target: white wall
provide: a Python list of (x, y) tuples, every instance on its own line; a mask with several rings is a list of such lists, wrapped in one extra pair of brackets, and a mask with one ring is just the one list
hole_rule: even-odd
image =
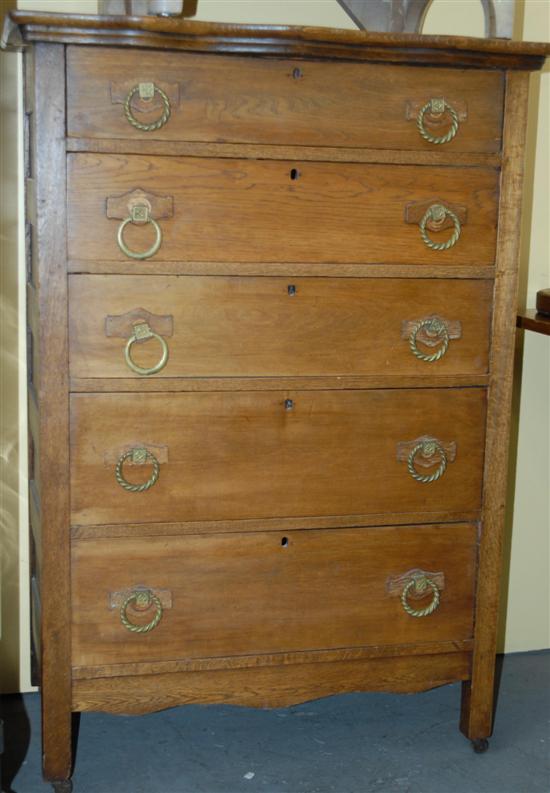
[[(0, 513), (0, 538), (3, 548), (1, 585), (3, 628), (0, 649), (4, 662), (0, 674), (0, 690), (13, 690), (18, 652), (21, 657), (21, 688), (29, 687), (28, 657), (27, 538), (26, 507), (19, 502), (25, 498), (25, 424), (24, 373), (21, 313), (22, 291), (17, 289), (17, 272), (23, 278), (22, 248), (17, 259), (16, 242), (22, 228), (16, 224), (14, 208), (22, 204), (17, 195), (16, 150), (21, 144), (17, 129), (18, 56), (3, 54), (0, 59), (3, 115), (1, 126), (0, 172), (3, 201), (0, 240), (2, 279), (2, 308), (7, 307), (0, 346), (3, 403), (8, 405), (0, 417), (4, 424), (0, 450), (0, 462), (4, 464), (4, 487)], [(508, 524), (509, 575), (503, 585), (504, 606), (499, 645), (507, 651), (536, 649), (550, 646), (550, 600), (548, 587), (550, 562), (550, 466), (548, 452), (550, 444), (550, 339), (519, 333), (514, 445), (511, 464), (511, 494)], [(548, 67), (542, 77), (532, 78), (527, 165), (528, 183), (523, 227), (521, 304), (533, 305), (535, 290), (550, 285), (549, 237), (550, 153), (550, 76)], [(200, 0), (197, 19), (233, 22), (321, 25), (350, 28), (355, 27), (335, 0)], [(479, 0), (433, 0), (423, 32), (483, 35), (483, 19)], [(518, 0), (518, 34), (526, 40), (550, 40), (550, 3), (546, 0)], [(18, 8), (95, 14), (97, 0), (19, 0)], [(19, 357), (19, 383), (15, 386), (17, 362), (15, 348)], [(16, 320), (17, 306), (20, 310), (19, 326)], [(15, 606), (19, 592), (19, 610)]]

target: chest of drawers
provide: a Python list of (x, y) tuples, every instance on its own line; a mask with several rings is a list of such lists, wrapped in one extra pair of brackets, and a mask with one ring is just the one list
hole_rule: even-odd
[(262, 707), (279, 706), (346, 691), (418, 691), (453, 681), (463, 681), (461, 731), (482, 751), (490, 734), (511, 385), (521, 183), (529, 71), (542, 67), (546, 45), (307, 29), (253, 28), (157, 20), (31, 15), (13, 14), (27, 51), (29, 256), (28, 277), (30, 462), (34, 646), (43, 699), (44, 774), (60, 792), (70, 789), (73, 714), (91, 710), (136, 714), (188, 703), (226, 702)]

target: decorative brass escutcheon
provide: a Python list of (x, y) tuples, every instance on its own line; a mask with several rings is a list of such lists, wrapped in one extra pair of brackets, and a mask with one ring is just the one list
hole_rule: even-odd
[[(146, 321), (135, 323), (132, 336), (128, 340), (125, 349), (125, 359), (127, 364), (130, 369), (140, 375), (147, 376), (154, 374), (163, 369), (168, 360), (168, 347), (166, 342), (163, 337), (153, 331)], [(147, 368), (141, 367), (136, 364), (131, 357), (131, 351), (134, 344), (148, 340), (149, 339), (155, 339), (160, 343), (162, 352), (159, 361), (153, 367)]]
[[(162, 233), (159, 225), (150, 213), (149, 207), (144, 204), (139, 204), (132, 207), (130, 216), (124, 219), (119, 227), (117, 235), (117, 242), (120, 249), (126, 256), (133, 259), (142, 260), (152, 257), (159, 250), (162, 240)], [(129, 223), (140, 225), (151, 223), (155, 231), (155, 239), (150, 248), (143, 252), (137, 252), (130, 250), (124, 241), (123, 235), (124, 230)]]
[[(129, 91), (124, 104), (124, 111), (127, 121), (138, 130), (148, 132), (154, 131), (162, 127), (169, 119), (171, 111), (170, 102), (167, 95), (162, 89), (151, 82), (141, 82)], [(161, 116), (155, 121), (148, 124), (144, 124), (137, 120), (133, 114), (131, 107), (131, 103), (134, 96), (138, 93), (140, 99), (146, 101), (151, 101), (154, 96), (156, 92), (161, 99), (163, 104), (163, 108)]]
[[(422, 138), (433, 144), (445, 144), (452, 140), (455, 136), (459, 127), (459, 121), (457, 112), (454, 109), (444, 98), (437, 97), (429, 100), (419, 111), (417, 117), (417, 127)], [(441, 136), (434, 136), (425, 128), (425, 116), (428, 114), (435, 118), (441, 117), (446, 111), (450, 117), (450, 127), (447, 133)]]
[[(432, 204), (426, 211), (419, 223), (420, 234), (423, 241), (428, 248), (437, 251), (448, 250), (456, 244), (461, 234), (461, 224), (457, 215), (448, 207), (442, 204)], [(452, 235), (446, 242), (434, 242), (429, 236), (426, 227), (429, 221), (434, 226), (442, 225), (448, 216), (452, 221), (454, 228)]]
[[(162, 618), (163, 608), (160, 598), (149, 589), (143, 588), (137, 588), (127, 596), (120, 608), (120, 619), (122, 624), (128, 631), (141, 634), (149, 632), (157, 626)], [(131, 622), (128, 615), (128, 608), (131, 604), (135, 611), (148, 611), (153, 605), (155, 608), (155, 613), (152, 619), (149, 623), (142, 625)]]
[[(403, 590), (401, 596), (401, 603), (406, 613), (413, 617), (419, 618), (429, 616), (438, 608), (440, 601), (440, 593), (436, 583), (422, 572), (414, 572)], [(429, 593), (430, 589), (432, 593), (432, 599), (430, 604), (424, 608), (420, 609), (413, 608), (408, 601), (409, 594), (413, 593), (418, 597)]]
[[(115, 469), (115, 476), (118, 483), (121, 487), (129, 492), (144, 492), (153, 486), (157, 481), (159, 477), (160, 469), (159, 463), (155, 456), (147, 449), (140, 447), (135, 447), (123, 453), (117, 461)], [(145, 483), (139, 484), (133, 484), (127, 481), (123, 475), (122, 469), (125, 461), (130, 459), (135, 465), (142, 465), (148, 462), (152, 464), (153, 468), (151, 476)]]

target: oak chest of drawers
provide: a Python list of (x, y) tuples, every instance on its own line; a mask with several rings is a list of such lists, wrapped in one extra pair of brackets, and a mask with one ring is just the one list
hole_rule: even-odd
[(498, 41), (385, 35), (314, 29), (262, 29), (166, 21), (27, 15), (14, 14), (27, 49), (29, 239), (28, 298), (34, 641), (43, 694), (44, 772), (58, 790), (70, 790), (72, 716), (87, 709), (136, 714), (181, 704), (219, 702), (272, 707), (356, 690), (416, 691), (463, 680), (461, 730), (483, 751), (490, 729), (510, 398), (521, 180), (529, 71), (541, 67), (547, 47)]

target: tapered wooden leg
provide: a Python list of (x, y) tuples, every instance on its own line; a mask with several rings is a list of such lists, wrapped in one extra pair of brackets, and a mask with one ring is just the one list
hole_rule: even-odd
[(472, 655), (471, 680), (463, 684), (462, 706), (460, 728), (479, 750), (483, 751), (492, 732), (500, 575), (502, 567), (503, 537), (508, 465), (508, 453), (514, 348), (516, 303), (520, 229), (520, 203), (525, 151), (528, 90), (528, 74), (520, 71), (510, 71), (506, 73), (505, 109), (496, 266), (492, 335), (493, 343), (491, 357), (486, 429), (482, 519), (480, 526), (479, 560), (474, 626), (474, 649)]
[(491, 736), (492, 731), (494, 700), (493, 696), (494, 678), (491, 674), (490, 678), (483, 681), (478, 692), (474, 687), (471, 680), (462, 683), (462, 696), (460, 728), (464, 735), (471, 740), (475, 753), (483, 753), (488, 747), (487, 738)]
[(43, 777), (52, 784), (56, 793), (70, 793), (72, 786), (71, 778), (73, 767), (73, 761), (74, 735), (73, 731), (74, 715), (69, 711), (62, 712), (60, 708), (43, 708), (42, 718), (43, 768)]

